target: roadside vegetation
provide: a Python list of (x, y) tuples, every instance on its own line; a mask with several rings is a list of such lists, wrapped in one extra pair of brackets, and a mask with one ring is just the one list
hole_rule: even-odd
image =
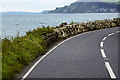
[[(23, 69), (21, 68), (23, 68), (28, 65), (32, 62), (39, 56), (44, 55), (51, 44), (52, 44), (58, 40), (59, 40), (65, 37), (66, 38), (80, 33), (95, 30), (107, 28), (110, 28), (120, 26), (120, 22), (119, 24), (120, 18), (112, 20), (111, 20), (101, 20), (92, 22), (77, 24), (72, 21), (68, 26), (64, 27), (68, 23), (62, 23), (61, 25), (54, 27), (45, 27), (43, 26), (40, 28), (35, 29), (31, 31), (26, 32), (26, 35), (24, 36), (19, 37), (19, 33), (16, 37), (6, 38), (2, 39), (2, 41), (0, 39), (0, 45), (2, 43), (2, 52), (0, 48), (0, 55), (2, 55), (2, 78), (6, 78), (9, 79), (14, 78), (15, 75)], [(57, 29), (58, 32), (55, 32), (54, 29)], [(63, 33), (63, 32), (67, 34), (66, 35), (64, 34)], [(76, 25), (80, 25), (81, 26), (76, 26)]]
[(20, 72), (20, 71), (23, 67), (28, 65), (30, 63), (37, 57), (41, 55), (44, 55), (47, 49), (47, 44), (44, 39), (43, 35), (45, 35), (51, 33), (52, 33), (54, 28), (52, 26), (51, 29), (48, 25), (48, 27), (44, 27), (44, 25), (42, 28), (38, 28), (33, 30), (33, 31), (26, 32), (26, 35), (21, 37), (19, 37), (19, 35), (14, 38), (11, 38), (10, 40), (7, 38), (2, 39), (2, 77), (5, 78), (13, 78), (16, 74), (16, 73)]

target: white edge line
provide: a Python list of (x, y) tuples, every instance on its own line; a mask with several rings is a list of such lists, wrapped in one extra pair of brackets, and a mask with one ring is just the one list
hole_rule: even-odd
[[(67, 41), (78, 36), (89, 33), (92, 31), (88, 32), (87, 32), (76, 35), (69, 38), (68, 39), (61, 42), (56, 46), (49, 51), (42, 57), (29, 69), (27, 73), (23, 76), (21, 80), (24, 80), (30, 73), (37, 65), (40, 61), (41, 61), (51, 52), (57, 47), (62, 44), (66, 41)], [(95, 32), (97, 31), (93, 31), (91, 32)], [(103, 30), (104, 30), (104, 29), (103, 28)]]
[[(21, 80), (24, 80), (31, 72), (37, 65), (37, 64), (43, 60), (47, 55), (60, 45), (69, 40), (80, 35), (87, 34), (85, 33), (81, 34), (79, 34), (69, 38), (61, 42), (56, 46), (54, 47), (49, 51), (42, 57), (29, 69), (27, 73), (23, 76)], [(87, 31), (87, 33), (88, 33), (88, 32)]]
[(41, 61), (51, 52), (56, 48), (58, 47), (56, 46), (49, 51), (41, 58), (31, 67), (27, 73), (23, 76), (21, 80), (24, 80), (30, 73), (37, 65), (40, 61)]
[(101, 49), (103, 46), (104, 42), (101, 42), (100, 45)]
[(116, 77), (109, 63), (110, 62), (105, 62), (106, 67), (109, 73), (111, 78), (114, 79), (116, 79)]
[(102, 57), (105, 58), (106, 58), (106, 57), (105, 53), (103, 49), (101, 49)]

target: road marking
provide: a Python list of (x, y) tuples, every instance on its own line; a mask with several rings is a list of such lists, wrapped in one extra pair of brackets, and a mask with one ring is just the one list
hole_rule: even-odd
[(115, 32), (118, 33), (120, 32), (120, 31)]
[(110, 36), (114, 34), (115, 33), (112, 33), (107, 36)]
[(105, 65), (109, 73), (111, 78), (114, 79), (116, 79), (116, 77), (109, 63), (110, 62), (105, 62)]
[(102, 57), (105, 58), (106, 58), (106, 56), (104, 50), (105, 49), (101, 49)]
[[(22, 78), (21, 80), (24, 80), (32, 71), (37, 65), (37, 64), (43, 60), (47, 55), (60, 45), (69, 40), (78, 36), (89, 33), (91, 32), (84, 32), (86, 33), (79, 34), (71, 37), (61, 42), (56, 46), (49, 51), (36, 62), (28, 71)], [(96, 31), (91, 31), (94, 32)]]
[(104, 41), (108, 38), (106, 37), (104, 37), (103, 40)]
[(103, 48), (103, 46), (104, 42), (101, 42), (100, 45), (101, 48)]
[[(31, 72), (37, 65), (37, 64), (43, 60), (47, 55), (55, 49), (60, 45), (64, 43), (64, 42), (69, 40), (75, 37), (85, 34), (90, 33), (90, 32), (84, 32), (86, 33), (79, 34), (69, 38), (68, 39), (61, 42), (56, 46), (49, 51), (36, 62), (28, 71), (22, 78), (21, 80), (24, 80)], [(93, 31), (91, 32), (96, 32), (97, 31)]]
[(41, 58), (31, 67), (27, 73), (23, 76), (21, 80), (24, 80), (30, 73), (37, 65), (40, 61), (41, 61), (51, 52), (56, 48), (58, 47), (56, 46), (49, 51)]
[(62, 42), (58, 44), (58, 46), (64, 43), (64, 41), (62, 41)]
[(65, 40), (65, 42), (71, 39), (73, 38), (69, 38)]
[(28, 71), (22, 78), (21, 80), (24, 80), (32, 71), (38, 64), (40, 62), (51, 52), (55, 49), (60, 45), (69, 40), (73, 38), (84, 34), (88, 33), (90, 32), (86, 32), (86, 33), (79, 34), (69, 38), (61, 42), (56, 46), (54, 47), (50, 50), (37, 61)]
[[(104, 57), (104, 62), (109, 74), (112, 79), (116, 79), (116, 77), (111, 67), (109, 61), (108, 63), (108, 58), (106, 56), (105, 52), (103, 48), (104, 44), (103, 46), (104, 42), (103, 41), (104, 41), (108, 38), (106, 37), (105, 36), (102, 40), (102, 41), (100, 44), (101, 50), (100, 48), (103, 59)], [(108, 34), (108, 37), (115, 34), (116, 33), (110, 33), (112, 34)], [(120, 32), (120, 31), (115, 32), (118, 33)]]

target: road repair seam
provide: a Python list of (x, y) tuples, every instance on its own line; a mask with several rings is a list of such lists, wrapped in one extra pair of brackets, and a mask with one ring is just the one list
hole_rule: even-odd
[[(109, 60), (106, 56), (104, 49), (104, 41), (109, 37), (115, 34), (116, 33), (112, 33), (110, 34), (109, 34), (105, 37), (103, 38), (101, 43), (100, 44), (101, 49), (100, 49), (102, 56), (104, 60), (104, 62), (109, 74), (112, 79), (116, 79), (116, 77), (110, 65)], [(120, 32), (120, 31), (115, 32), (118, 33)]]

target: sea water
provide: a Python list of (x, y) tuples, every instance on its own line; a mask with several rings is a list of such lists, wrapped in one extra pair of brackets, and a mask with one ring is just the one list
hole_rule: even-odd
[(47, 26), (48, 26), (48, 25), (52, 27), (57, 26), (61, 24), (63, 22), (71, 23), (72, 21), (81, 23), (82, 22), (86, 22), (90, 21), (99, 20), (109, 19), (118, 18), (118, 13), (88, 13), (72, 14), (41, 14), (25, 13), (2, 13), (2, 38), (4, 38), (6, 36), (11, 36), (15, 37), (18, 32), (19, 32), (20, 37), (21, 36), (25, 35), (27, 31), (35, 29), (42, 26), (42, 25)]

